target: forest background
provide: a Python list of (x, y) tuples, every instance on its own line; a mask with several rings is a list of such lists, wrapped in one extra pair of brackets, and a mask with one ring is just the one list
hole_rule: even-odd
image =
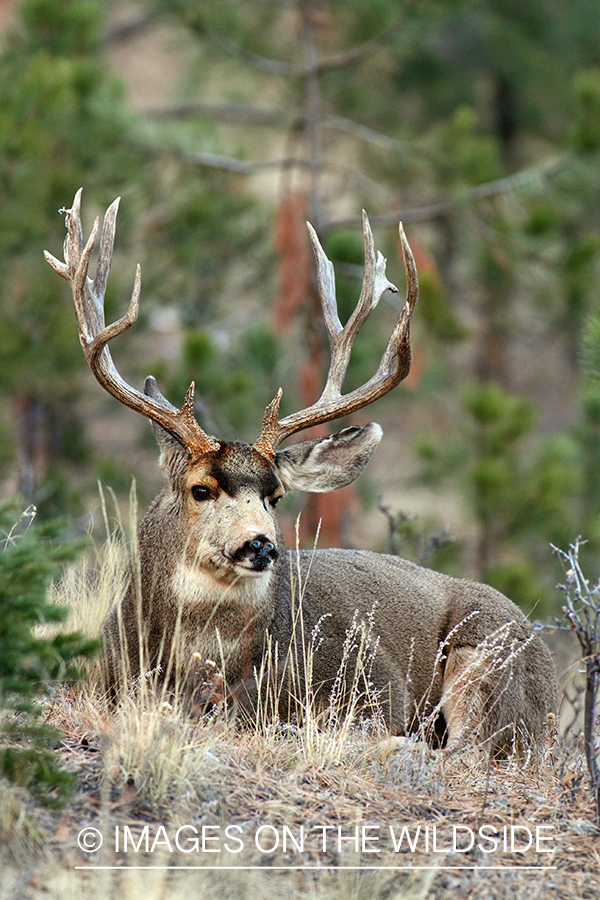
[[(309, 404), (319, 394), (327, 361), (305, 220), (311, 220), (334, 264), (341, 314), (347, 316), (359, 294), (363, 260), (360, 210), (366, 208), (391, 279), (404, 287), (396, 224), (402, 219), (419, 268), (421, 294), (413, 331), (414, 361), (410, 380), (368, 411), (384, 428), (384, 442), (358, 486), (320, 499), (292, 498), (283, 512), (288, 535), (302, 507), (302, 538), (310, 543), (321, 519), (320, 543), (390, 549), (440, 569), (490, 582), (541, 618), (560, 607), (559, 567), (551, 549), (583, 536), (582, 565), (595, 578), (600, 537), (600, 309), (600, 21), (595, 0), (530, 0), (405, 0), (166, 0), (132, 3), (79, 0), (25, 0), (0, 6), (0, 493), (36, 507), (42, 520), (66, 513), (78, 534), (101, 522), (98, 480), (125, 509), (133, 477), (141, 510), (162, 483), (149, 424), (102, 393), (84, 364), (67, 286), (45, 264), (42, 250), (61, 256), (65, 208), (82, 185), (85, 230), (117, 195), (122, 196), (106, 314), (115, 319), (126, 310), (136, 263), (142, 264), (141, 320), (112, 350), (121, 373), (133, 385), (152, 373), (169, 399), (179, 405), (191, 379), (197, 382), (197, 416), (206, 430), (225, 439), (254, 439), (266, 404), (283, 385), (285, 413)], [(356, 346), (347, 386), (362, 382), (374, 371), (398, 311), (390, 294)]]

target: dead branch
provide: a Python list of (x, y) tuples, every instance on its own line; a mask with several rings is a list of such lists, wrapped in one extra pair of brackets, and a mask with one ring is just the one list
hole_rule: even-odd
[(557, 620), (557, 626), (563, 630), (574, 631), (579, 641), (585, 666), (586, 682), (584, 706), (584, 742), (586, 761), (590, 775), (592, 791), (595, 803), (596, 826), (600, 828), (600, 768), (596, 754), (597, 748), (597, 733), (599, 725), (597, 714), (597, 703), (600, 674), (600, 580), (593, 587), (585, 577), (579, 564), (579, 550), (583, 542), (578, 538), (565, 552), (554, 546), (551, 547), (559, 557), (565, 570), (565, 584), (558, 585), (565, 597), (566, 602), (562, 609), (564, 620)]
[[(400, 218), (405, 222), (415, 222), (428, 221), (449, 214), (455, 209), (476, 201), (506, 194), (536, 185), (543, 186), (546, 181), (551, 179), (566, 169), (573, 159), (573, 154), (565, 153), (547, 159), (536, 165), (522, 170), (506, 177), (455, 192), (447, 196), (417, 207), (407, 208), (398, 207), (393, 211), (370, 217), (373, 224), (379, 227), (389, 226)], [(334, 220), (323, 226), (323, 231), (359, 227), (361, 221), (356, 217)]]

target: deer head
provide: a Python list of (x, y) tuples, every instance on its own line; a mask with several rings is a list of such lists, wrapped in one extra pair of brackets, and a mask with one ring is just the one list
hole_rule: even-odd
[(385, 394), (408, 375), (411, 359), (409, 328), (418, 293), (417, 273), (413, 257), (400, 224), (400, 235), (407, 280), (406, 300), (374, 376), (365, 384), (343, 396), (342, 389), (355, 337), (385, 291), (398, 291), (385, 276), (385, 258), (375, 253), (368, 218), (363, 214), (365, 269), (359, 301), (347, 323), (342, 327), (337, 310), (333, 269), (312, 226), (308, 226), (317, 264), (318, 287), (331, 350), (329, 373), (322, 395), (312, 406), (279, 419), (281, 388), (266, 410), (259, 435), (252, 445), (239, 442), (225, 442), (205, 433), (194, 417), (194, 382), (190, 385), (180, 410), (170, 404), (161, 393), (153, 377), (147, 377), (143, 393), (126, 383), (116, 370), (107, 343), (133, 325), (137, 318), (142, 274), (138, 265), (128, 313), (112, 324), (105, 325), (104, 298), (111, 262), (119, 201), (115, 200), (104, 216), (95, 278), (88, 277), (90, 260), (99, 229), (97, 218), (89, 238), (84, 244), (80, 214), (81, 190), (77, 191), (72, 208), (65, 211), (67, 231), (63, 263), (46, 252), (46, 260), (71, 286), (82, 348), (92, 372), (102, 387), (120, 401), (150, 419), (161, 450), (161, 460), (170, 484), (170, 510), (177, 509), (182, 544), (207, 573), (222, 580), (236, 580), (243, 575), (261, 575), (271, 570), (278, 555), (279, 537), (273, 508), (283, 493), (293, 490), (320, 492), (333, 490), (351, 482), (361, 473), (382, 435), (379, 425), (352, 426), (330, 436), (308, 440), (278, 451), (280, 442), (304, 429), (356, 412)]

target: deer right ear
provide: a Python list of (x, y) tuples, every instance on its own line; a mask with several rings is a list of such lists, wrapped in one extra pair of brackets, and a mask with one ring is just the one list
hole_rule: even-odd
[(340, 488), (354, 481), (362, 472), (382, 437), (382, 430), (378, 424), (372, 423), (362, 427), (351, 426), (334, 435), (301, 442), (276, 453), (275, 464), (286, 491), (295, 490), (322, 493)]
[[(184, 472), (184, 464), (186, 471), (189, 460), (189, 454), (185, 447), (167, 431), (152, 420), (153, 432), (161, 450), (160, 464), (172, 481)], [(177, 411), (161, 393), (153, 376), (147, 376), (144, 385), (144, 394), (156, 401), (167, 409)]]

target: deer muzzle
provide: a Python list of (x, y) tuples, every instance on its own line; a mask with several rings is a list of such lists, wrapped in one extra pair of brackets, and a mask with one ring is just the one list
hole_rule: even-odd
[(240, 563), (254, 572), (260, 573), (265, 571), (271, 567), (277, 559), (279, 555), (278, 551), (273, 542), (263, 535), (258, 535), (252, 539), (245, 542), (234, 554), (234, 561)]

